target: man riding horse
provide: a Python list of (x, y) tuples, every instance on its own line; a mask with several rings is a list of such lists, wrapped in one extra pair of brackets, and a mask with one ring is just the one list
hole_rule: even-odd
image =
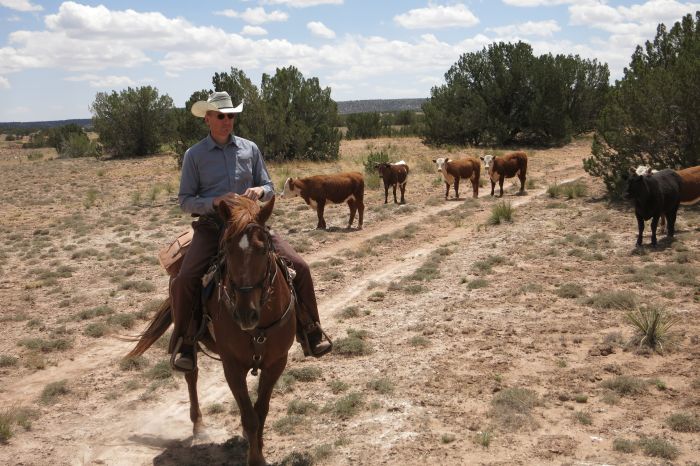
[[(178, 200), (182, 210), (200, 218), (192, 223), (194, 234), (177, 276), (171, 282), (170, 289), (174, 330), (170, 341), (169, 352), (180, 352), (174, 360), (175, 369), (186, 372), (196, 369), (196, 335), (200, 325), (198, 316), (194, 311), (200, 302), (203, 277), (217, 253), (223, 222), (217, 211), (219, 204), (240, 195), (253, 200), (269, 201), (274, 195), (274, 188), (260, 151), (255, 143), (233, 134), (234, 116), (242, 111), (243, 103), (234, 108), (228, 92), (213, 92), (206, 101), (197, 101), (190, 110), (196, 117), (203, 117), (210, 131), (208, 136), (188, 149), (184, 155)], [(273, 233), (271, 237), (273, 247), (277, 254), (289, 262), (296, 273), (293, 283), (297, 296), (297, 339), (301, 344), (305, 355), (319, 357), (331, 351), (332, 345), (321, 329), (314, 287), (309, 266), (279, 234)]]

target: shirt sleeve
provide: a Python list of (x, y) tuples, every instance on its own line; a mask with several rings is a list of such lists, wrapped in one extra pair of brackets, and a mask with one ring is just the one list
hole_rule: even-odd
[(183, 160), (179, 193), (178, 198), (181, 209), (187, 213), (202, 215), (214, 212), (213, 202), (214, 197), (201, 197), (197, 195), (199, 184), (199, 172), (197, 168), (192, 150), (188, 149), (185, 153)]
[(264, 191), (264, 193), (260, 200), (267, 203), (274, 195), (274, 185), (265, 164), (261, 153), (257, 145), (253, 143), (252, 148), (255, 162), (253, 168), (253, 175), (254, 185), (262, 187)]

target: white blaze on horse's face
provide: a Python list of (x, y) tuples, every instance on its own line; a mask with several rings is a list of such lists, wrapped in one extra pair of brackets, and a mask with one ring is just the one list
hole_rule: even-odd
[(239, 248), (244, 251), (249, 247), (249, 242), (246, 234), (241, 237), (241, 239), (239, 242)]

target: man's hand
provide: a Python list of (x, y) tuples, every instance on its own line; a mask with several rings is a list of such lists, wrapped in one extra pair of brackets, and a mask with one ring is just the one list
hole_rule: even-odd
[(264, 194), (264, 189), (261, 187), (252, 187), (254, 188), (249, 188), (241, 195), (248, 198), (249, 198), (253, 200), (257, 200), (261, 199)]

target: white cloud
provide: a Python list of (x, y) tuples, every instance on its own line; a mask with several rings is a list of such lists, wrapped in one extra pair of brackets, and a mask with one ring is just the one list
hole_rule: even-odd
[(469, 27), (474, 26), (479, 23), (478, 19), (467, 7), (462, 4), (456, 4), (451, 6), (431, 5), (425, 8), (420, 8), (411, 10), (406, 13), (395, 16), (394, 21), (401, 26), (408, 29), (422, 29), (433, 28), (456, 27)]
[(330, 29), (321, 22), (314, 21), (307, 23), (307, 28), (313, 35), (324, 38), (328, 39), (332, 39), (336, 36), (334, 31)]
[(487, 31), (492, 31), (501, 36), (510, 36), (512, 37), (520, 35), (525, 36), (552, 36), (555, 32), (559, 32), (561, 29), (555, 20), (548, 20), (546, 21), (536, 21), (538, 22), (528, 21), (524, 23), (491, 28), (488, 28)]
[(39, 5), (33, 5), (30, 1), (26, 0), (0, 0), (0, 6), (10, 9), (18, 11), (26, 12), (37, 11), (42, 11), (43, 7)]
[(0, 89), (10, 89), (11, 87), (10, 83), (8, 79), (2, 76), (0, 76)]
[[(530, 7), (549, 6), (553, 6), (557, 5), (577, 3), (578, 0), (502, 0), (505, 4), (518, 7)], [(580, 0), (578, 3), (581, 3)]]
[(316, 6), (321, 5), (342, 5), (344, 0), (265, 0), (264, 3), (269, 4), (282, 5), (286, 5), (290, 7), (299, 8), (303, 8)]
[(134, 80), (127, 76), (101, 76), (93, 74), (84, 74), (82, 75), (65, 78), (66, 81), (81, 82), (88, 82), (91, 87), (105, 89), (114, 89), (125, 88), (130, 86), (134, 86), (137, 84)]
[(268, 31), (262, 27), (246, 25), (241, 31), (242, 36), (243, 35), (250, 36), (260, 36), (267, 35)]
[(247, 8), (243, 13), (238, 13), (233, 10), (223, 10), (228, 13), (224, 16), (238, 17), (247, 23), (255, 25), (263, 24), (269, 22), (283, 22), (288, 20), (288, 14), (278, 10), (275, 10), (268, 13), (261, 7), (254, 8)]

